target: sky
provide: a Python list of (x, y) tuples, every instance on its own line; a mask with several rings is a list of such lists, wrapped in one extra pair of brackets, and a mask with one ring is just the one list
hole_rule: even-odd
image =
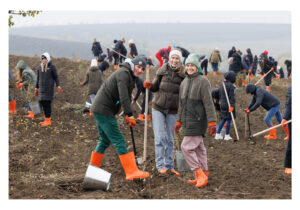
[(270, 23), (291, 24), (291, 11), (179, 11), (181, 10), (173, 11), (69, 11), (65, 11), (44, 11), (33, 18), (31, 17), (14, 16), (13, 19), (16, 27), (40, 26), (55, 25), (84, 24), (121, 23)]

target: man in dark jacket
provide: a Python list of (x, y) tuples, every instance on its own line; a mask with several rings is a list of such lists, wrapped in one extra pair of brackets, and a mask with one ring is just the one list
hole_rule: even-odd
[[(143, 96), (143, 98), (141, 114), (140, 114), (138, 119), (141, 121), (143, 121), (145, 120), (144, 117), (146, 101), (146, 88), (142, 85), (144, 84), (144, 80), (142, 78), (138, 77), (137, 76), (136, 82), (137, 88), (137, 92), (133, 100), (132, 99), (132, 104), (136, 103), (137, 99), (138, 101), (139, 96), (142, 92)], [(148, 103), (151, 102), (152, 98), (152, 93), (150, 90), (149, 93)], [(151, 120), (151, 116), (148, 107), (148, 113), (147, 120)]]
[[(252, 94), (253, 96), (251, 101), (247, 108), (244, 110), (248, 115), (249, 113), (254, 111), (260, 106), (261, 106), (268, 111), (267, 115), (265, 116), (264, 120), (269, 128), (273, 127), (271, 120), (271, 118), (275, 115), (278, 122), (280, 123), (282, 122), (282, 118), (280, 110), (281, 104), (278, 98), (268, 91), (267, 91), (259, 86), (258, 86), (251, 84), (247, 84), (246, 89), (246, 93), (248, 94)], [(272, 130), (271, 130), (269, 134), (263, 138), (268, 139), (276, 139), (276, 128)]]
[(130, 40), (129, 41), (129, 45), (130, 51), (129, 56), (133, 58), (137, 56), (138, 54), (138, 52), (135, 44), (132, 39)]
[(94, 39), (94, 43), (93, 41), (92, 47), (91, 49), (95, 57), (98, 58), (100, 54), (101, 55), (103, 52), (100, 44), (96, 39), (95, 37)]
[(45, 116), (45, 120), (44, 122), (40, 122), (41, 126), (47, 126), (51, 125), (51, 103), (53, 99), (54, 95), (54, 81), (56, 84), (58, 93), (62, 92), (59, 81), (56, 68), (54, 64), (52, 64), (50, 56), (48, 52), (46, 52), (41, 55), (42, 62), (39, 66), (37, 72), (37, 79), (35, 87), (35, 95), (38, 96), (39, 103), (41, 104), (42, 108), (44, 111)]
[(104, 75), (104, 71), (109, 68), (109, 64), (105, 59), (106, 55), (102, 54), (104, 55), (101, 55), (97, 60), (98, 68), (102, 73), (102, 75)]
[(248, 58), (249, 58), (250, 65), (252, 66), (253, 62), (253, 56), (250, 48), (247, 48), (246, 50)]
[(274, 73), (272, 70), (269, 74), (268, 72), (273, 68), (274, 69), (273, 63), (272, 63), (268, 57), (265, 50), (265, 52), (260, 55), (259, 62), (261, 68), (261, 72), (263, 76), (264, 75), (268, 73), (268, 75), (264, 76), (264, 82), (266, 86), (266, 90), (269, 91), (270, 91), (270, 86), (272, 82), (272, 78), (275, 77)]
[[(292, 136), (292, 123), (289, 123), (288, 125), (288, 132), (289, 134), (285, 140), (288, 140), (288, 144), (286, 150), (285, 159), (284, 161), (285, 173), (291, 175), (292, 173), (292, 162), (291, 158), (292, 154), (291, 155), (292, 150), (291, 146)], [(286, 98), (285, 109), (283, 119), (281, 123), (284, 130), (286, 130), (287, 128), (287, 126), (283, 124), (287, 121), (292, 119), (292, 103), (291, 99), (292, 95), (292, 89), (291, 85), (288, 89), (287, 95)]]
[(129, 59), (122, 63), (117, 71), (113, 72), (109, 78), (104, 82), (97, 94), (91, 107), (97, 126), (100, 137), (98, 145), (92, 153), (91, 158), (91, 164), (99, 168), (105, 151), (112, 142), (118, 154), (126, 175), (126, 180), (131, 180), (139, 178), (145, 178), (149, 177), (149, 173), (138, 170), (133, 152), (128, 152), (124, 138), (119, 129), (115, 115), (120, 111), (121, 105), (124, 111), (126, 122), (130, 127), (135, 127), (136, 123), (132, 113), (131, 104), (131, 95), (134, 88), (136, 79), (144, 70), (146, 66), (146, 60), (138, 56), (132, 60)]
[(236, 48), (233, 46), (231, 50), (229, 50), (228, 54), (228, 58), (232, 57), (233, 53), (237, 52), (236, 51)]
[(284, 64), (286, 65), (287, 69), (287, 79), (290, 79), (290, 77), (292, 69), (292, 63), (291, 62), (293, 61), (289, 60), (285, 60)]
[(231, 57), (232, 61), (232, 62), (229, 66), (229, 71), (233, 71), (236, 75), (236, 86), (238, 87), (242, 87), (243, 78), (245, 77), (244, 74), (244, 72), (242, 72), (243, 67), (242, 66), (242, 61), (241, 57), (239, 53), (235, 52), (236, 53), (233, 53)]
[(278, 73), (279, 71), (280, 79), (284, 79), (284, 72), (282, 67), (278, 65), (277, 68)]
[(125, 60), (127, 54), (127, 50), (124, 45), (125, 41), (125, 38), (122, 38), (122, 39), (116, 42), (115, 47), (113, 50), (119, 54), (119, 59), (121, 64), (123, 61), (124, 60)]

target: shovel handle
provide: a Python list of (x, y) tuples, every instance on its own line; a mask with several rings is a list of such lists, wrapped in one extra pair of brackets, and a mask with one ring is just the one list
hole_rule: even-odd
[(134, 153), (135, 157), (137, 155), (135, 143), (133, 131), (133, 129), (131, 126), (130, 128), (132, 141)]
[[(259, 135), (267, 132), (281, 126), (281, 124), (277, 124), (279, 125), (276, 125), (272, 127), (259, 132), (250, 136), (252, 138)], [(292, 122), (292, 120), (287, 121), (285, 124), (284, 122), (285, 125)]]

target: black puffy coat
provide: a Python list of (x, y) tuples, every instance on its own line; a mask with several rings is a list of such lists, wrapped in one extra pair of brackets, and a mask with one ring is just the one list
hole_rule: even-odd
[[(225, 84), (226, 90), (227, 92), (230, 105), (230, 106), (234, 107), (233, 114), (235, 119), (236, 115), (235, 110), (235, 98), (234, 94), (235, 88), (233, 84), (235, 82), (236, 78), (236, 76), (234, 72), (228, 71), (230, 72), (225, 73), (225, 75), (224, 76), (226, 81), (224, 82)], [(223, 85), (223, 83), (220, 84), (219, 93), (220, 99), (221, 117), (222, 119), (229, 120), (231, 119), (231, 115), (229, 111), (229, 108)]]
[(291, 85), (288, 89), (287, 96), (286, 95), (285, 109), (283, 117), (283, 119), (290, 120), (292, 117), (292, 89)]
[(187, 58), (189, 56), (190, 52), (184, 48), (177, 46), (175, 47), (177, 48), (181, 51), (182, 55), (182, 57)]
[(54, 94), (54, 81), (56, 84), (56, 86), (60, 86), (59, 79), (58, 77), (56, 68), (54, 64), (53, 65), (51, 61), (49, 61), (47, 65), (47, 69), (46, 69), (42, 71), (42, 65), (43, 64), (39, 65), (37, 72), (37, 77), (36, 86), (35, 86), (38, 90), (38, 98), (40, 101), (43, 100), (53, 100)]
[(124, 45), (122, 41), (120, 39), (115, 45), (114, 51), (121, 53), (122, 55), (126, 57), (127, 53), (127, 50)]
[(237, 53), (233, 53), (231, 57), (233, 57), (233, 63), (229, 65), (229, 70), (234, 72), (236, 74), (241, 71), (242, 71), (242, 61), (241, 56)]
[(103, 53), (101, 46), (99, 42), (93, 42), (92, 48), (91, 49), (94, 55), (94, 56), (98, 57), (99, 55)]
[(269, 110), (274, 107), (280, 104), (280, 102), (278, 98), (274, 95), (271, 92), (267, 91), (259, 86), (257, 86), (253, 84), (247, 84), (246, 87), (246, 93), (248, 94), (252, 94), (253, 96), (251, 101), (248, 107), (251, 112), (255, 110), (261, 105), (264, 109)]
[(133, 42), (131, 45), (130, 43), (130, 54), (132, 57), (136, 57), (138, 54), (136, 46)]

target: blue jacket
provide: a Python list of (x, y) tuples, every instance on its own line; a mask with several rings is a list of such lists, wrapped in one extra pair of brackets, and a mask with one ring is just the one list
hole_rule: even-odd
[[(248, 70), (251, 69), (251, 65), (249, 57), (246, 55), (244, 55), (242, 59), (243, 70), (244, 69)], [(248, 60), (246, 60), (246, 57), (248, 57)]]
[(250, 111), (251, 112), (255, 110), (261, 105), (264, 109), (269, 110), (274, 107), (280, 104), (280, 102), (278, 98), (268, 91), (267, 91), (259, 86), (257, 86), (253, 84), (247, 84), (246, 87), (246, 93), (248, 94), (252, 94), (253, 96), (251, 101), (249, 105), (248, 104), (248, 108)]
[(283, 117), (283, 119), (290, 120), (292, 116), (291, 112), (292, 112), (292, 89), (291, 85), (288, 89), (287, 96), (286, 95), (285, 109)]

